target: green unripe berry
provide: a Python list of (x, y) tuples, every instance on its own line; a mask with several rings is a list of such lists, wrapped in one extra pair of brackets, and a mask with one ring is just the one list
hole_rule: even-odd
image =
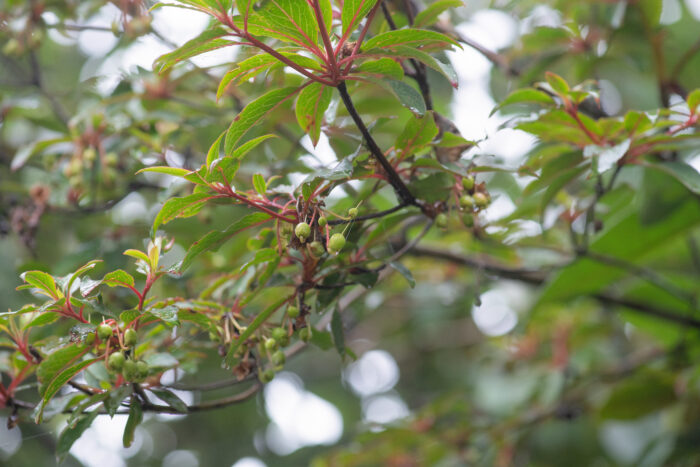
[(308, 223), (304, 222), (296, 224), (295, 230), (295, 234), (299, 239), (303, 243), (311, 234), (311, 228)]
[(469, 191), (470, 192), (474, 189), (475, 185), (475, 180), (473, 176), (467, 176), (462, 178), (462, 184), (465, 190)]
[(271, 351), (276, 350), (278, 346), (278, 342), (273, 338), (269, 338), (265, 340), (264, 346), (266, 350)]
[(358, 213), (358, 209), (354, 207), (348, 210), (348, 216), (353, 219), (357, 217)]
[(85, 336), (84, 343), (87, 345), (92, 345), (95, 341), (96, 337), (94, 333), (90, 333)]
[(95, 161), (97, 154), (94, 148), (90, 147), (84, 150), (82, 155), (83, 155), (84, 160), (88, 162), (92, 162)]
[(300, 312), (299, 308), (293, 305), (290, 305), (287, 309), (287, 316), (292, 319), (294, 319), (298, 317), (300, 313)]
[(474, 218), (472, 214), (470, 213), (464, 213), (462, 217), (462, 221), (465, 226), (469, 228), (473, 227), (474, 225)]
[(325, 249), (322, 243), (318, 241), (314, 241), (309, 244), (309, 246), (310, 250), (313, 256), (317, 258), (320, 258), (325, 253)]
[(326, 227), (327, 223), (328, 223), (326, 218), (324, 217), (320, 217), (317, 222), (319, 227), (322, 228)]
[(119, 158), (117, 154), (113, 152), (110, 152), (105, 155), (105, 165), (109, 167), (114, 167), (118, 164)]
[(136, 368), (138, 375), (138, 379), (143, 379), (147, 377), (149, 368), (147, 363), (143, 361), (140, 361), (136, 362)]
[(478, 192), (473, 195), (473, 198), (476, 206), (480, 208), (483, 208), (489, 205), (489, 198), (484, 193)]
[(330, 252), (335, 253), (339, 252), (345, 246), (346, 240), (342, 233), (336, 233), (331, 236), (328, 243), (328, 248)]
[(126, 360), (123, 365), (122, 375), (126, 381), (134, 381), (138, 379), (139, 373), (136, 362), (132, 360)]
[(448, 218), (446, 214), (442, 213), (441, 213), (436, 216), (435, 221), (437, 227), (442, 228), (446, 228), (448, 223)]
[(460, 206), (464, 209), (470, 209), (474, 207), (475, 201), (473, 197), (467, 194), (465, 194), (460, 197), (459, 202)]
[(309, 342), (311, 338), (311, 332), (309, 328), (308, 327), (306, 328), (302, 328), (299, 332), (299, 338), (304, 342)]
[(112, 337), (113, 331), (111, 326), (106, 324), (101, 324), (97, 329), (97, 336), (102, 340), (106, 340)]
[(271, 334), (273, 339), (277, 341), (282, 348), (289, 344), (289, 337), (287, 332), (283, 327), (279, 327), (273, 329)]
[(269, 383), (274, 378), (275, 374), (273, 370), (267, 370), (264, 371), (258, 375), (261, 382), (264, 383)]
[(130, 328), (124, 332), (124, 345), (127, 347), (132, 347), (136, 345), (137, 341), (137, 333), (134, 329)]
[(113, 370), (118, 372), (122, 370), (124, 366), (126, 360), (124, 354), (121, 352), (114, 352), (109, 356), (108, 361), (108, 365), (109, 369)]
[(275, 366), (279, 366), (284, 365), (285, 361), (286, 361), (286, 357), (283, 351), (279, 350), (278, 349), (271, 357), (271, 361)]

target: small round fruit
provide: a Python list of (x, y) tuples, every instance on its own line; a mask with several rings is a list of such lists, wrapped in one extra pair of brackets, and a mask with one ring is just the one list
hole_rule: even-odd
[(259, 378), (262, 383), (268, 383), (274, 379), (275, 373), (273, 370), (268, 369), (260, 373), (259, 374)]
[(136, 368), (138, 375), (138, 379), (143, 379), (147, 377), (149, 368), (147, 363), (143, 361), (140, 361), (136, 362)]
[(311, 228), (309, 224), (305, 222), (301, 222), (296, 225), (295, 230), (295, 234), (299, 239), (303, 243), (311, 234)]
[(471, 193), (475, 186), (475, 180), (473, 176), (467, 176), (462, 178), (462, 184), (464, 188), (465, 189)]
[(94, 333), (90, 333), (85, 336), (84, 343), (87, 345), (92, 345), (95, 341), (96, 337)]
[(106, 324), (101, 324), (97, 329), (97, 336), (102, 340), (106, 340), (112, 337), (113, 331), (111, 326)]
[(309, 247), (311, 252), (314, 257), (319, 258), (325, 253), (325, 249), (323, 245), (320, 241), (314, 241), (309, 244)]
[(287, 332), (283, 327), (279, 327), (273, 329), (271, 334), (273, 339), (277, 341), (281, 347), (285, 347), (289, 342), (289, 337)]
[(113, 370), (118, 372), (122, 370), (124, 366), (126, 360), (124, 354), (121, 352), (114, 352), (109, 356), (108, 361), (108, 365), (109, 369)]
[(472, 214), (470, 213), (464, 213), (462, 217), (462, 221), (465, 226), (471, 229), (474, 225), (474, 218)]
[(480, 208), (483, 208), (489, 205), (489, 198), (485, 194), (481, 192), (476, 192), (473, 196), (474, 201), (476, 206)]
[(448, 224), (448, 218), (446, 214), (442, 213), (441, 213), (436, 216), (435, 221), (437, 227), (442, 228), (446, 228)]
[(353, 219), (357, 217), (358, 213), (358, 209), (354, 207), (348, 210), (348, 216)]
[(335, 253), (339, 252), (345, 246), (346, 240), (342, 233), (334, 233), (330, 238), (328, 244), (328, 248), (330, 252)]
[(138, 379), (139, 373), (136, 362), (132, 360), (126, 360), (123, 365), (122, 375), (126, 381), (134, 381)]
[(290, 305), (287, 309), (287, 316), (292, 319), (294, 319), (298, 317), (300, 313), (300, 311), (298, 307), (293, 305)]
[(278, 349), (271, 357), (271, 361), (275, 366), (279, 366), (284, 365), (285, 361), (286, 361), (286, 357), (283, 351), (279, 350)]
[(464, 209), (470, 209), (474, 207), (475, 201), (473, 197), (467, 194), (465, 194), (460, 197), (459, 202), (460, 206)]
[(266, 338), (264, 345), (266, 350), (271, 351), (276, 350), (278, 346), (278, 342), (273, 338), (268, 338), (267, 340)]
[(317, 222), (319, 227), (322, 228), (326, 227), (326, 226), (328, 222), (326, 218), (324, 217), (320, 217)]
[(124, 345), (128, 347), (132, 347), (136, 345), (137, 341), (137, 333), (134, 329), (130, 328), (124, 332)]
[(309, 342), (311, 338), (311, 332), (309, 328), (308, 327), (306, 328), (302, 328), (299, 332), (299, 338), (304, 342)]

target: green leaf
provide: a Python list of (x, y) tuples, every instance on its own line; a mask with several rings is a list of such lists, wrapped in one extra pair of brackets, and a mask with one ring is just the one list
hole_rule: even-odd
[(235, 159), (239, 159), (243, 158), (246, 154), (256, 147), (264, 141), (271, 138), (276, 138), (276, 135), (268, 134), (253, 139), (245, 143), (237, 148), (229, 157)]
[(149, 368), (159, 371), (175, 367), (180, 363), (175, 357), (168, 353), (160, 352), (161, 353), (150, 354), (143, 359), (148, 364)]
[(439, 15), (450, 8), (456, 8), (464, 5), (463, 0), (439, 0), (429, 5), (426, 9), (425, 9), (417, 14), (414, 19), (413, 27), (418, 28), (426, 27), (431, 25), (437, 21)]
[(216, 27), (211, 29), (207, 29), (198, 36), (172, 52), (162, 55), (154, 61), (153, 68), (156, 72), (161, 73), (165, 71), (177, 63), (208, 51), (232, 45), (235, 42), (221, 38), (230, 34), (227, 30), (221, 27)]
[(166, 403), (169, 406), (181, 413), (187, 413), (188, 411), (187, 405), (174, 393), (164, 388), (159, 389), (151, 388), (148, 390)]
[(264, 178), (261, 174), (254, 174), (252, 178), (252, 181), (254, 188), (259, 194), (263, 195), (267, 192), (267, 187), (266, 182)]
[(415, 288), (416, 282), (409, 269), (404, 266), (404, 265), (397, 261), (388, 262), (390, 266), (400, 273), (406, 280), (411, 288)]
[(422, 96), (417, 90), (405, 82), (391, 79), (384, 79), (380, 80), (368, 77), (366, 79), (380, 86), (394, 94), (401, 104), (407, 108), (416, 115), (421, 116), (425, 114), (426, 110), (426, 106)]
[(332, 88), (324, 85), (322, 83), (314, 82), (307, 86), (300, 92), (295, 105), (295, 112), (297, 121), (304, 132), (308, 134), (314, 147), (318, 142), (324, 114), (330, 104), (332, 93)]
[(123, 385), (109, 393), (109, 397), (103, 402), (106, 412), (112, 417), (114, 416), (121, 406), (122, 401), (127, 397), (132, 394), (132, 385)]
[(132, 395), (131, 400), (128, 418), (126, 424), (123, 435), (123, 446), (126, 448), (130, 447), (133, 442), (136, 427), (142, 422), (143, 416), (143, 412), (140, 399)]
[[(266, 71), (271, 71), (275, 69), (284, 67), (285, 65), (275, 57), (266, 53), (262, 53), (246, 59), (238, 63), (236, 68), (226, 73), (221, 80), (217, 92), (217, 100), (221, 98), (226, 89), (231, 83), (238, 84), (242, 83)], [(322, 71), (321, 65), (313, 59), (293, 52), (285, 52), (283, 48), (277, 50), (282, 56), (303, 68), (314, 71)]]
[(453, 45), (462, 48), (455, 40), (444, 34), (430, 30), (418, 29), (400, 29), (383, 32), (369, 39), (363, 43), (363, 49), (368, 50), (375, 48), (393, 48), (397, 46), (410, 46), (416, 48), (436, 50), (445, 49), (450, 49)]
[(694, 114), (698, 113), (698, 108), (700, 105), (700, 89), (696, 89), (689, 93), (686, 100), (691, 114)]
[(279, 257), (277, 250), (273, 248), (264, 248), (257, 251), (253, 259), (247, 262), (240, 268), (239, 273), (245, 272), (249, 267), (266, 262), (271, 261)]
[(251, 102), (235, 117), (227, 132), (225, 140), (225, 154), (229, 155), (233, 153), (235, 148), (240, 140), (245, 134), (251, 128), (261, 121), (267, 114), (296, 93), (299, 88), (291, 87), (272, 90)]
[(91, 260), (76, 270), (71, 276), (65, 287), (64, 292), (67, 293), (71, 290), (72, 285), (76, 279), (95, 267), (102, 260)]
[(637, 419), (673, 404), (677, 399), (674, 387), (674, 380), (672, 376), (664, 374), (644, 373), (625, 380), (614, 389), (600, 410), (600, 416), (604, 419), (629, 420)]
[(343, 324), (341, 314), (338, 308), (336, 307), (333, 312), (331, 320), (331, 331), (333, 338), (333, 342), (337, 351), (341, 356), (341, 357), (345, 355), (345, 345)]
[(164, 166), (156, 166), (154, 167), (147, 167), (139, 170), (135, 173), (138, 174), (146, 172), (159, 173), (183, 178), (187, 175), (193, 171), (187, 169), (174, 167)]
[(123, 311), (119, 314), (119, 318), (124, 324), (128, 326), (132, 322), (137, 319), (141, 316), (141, 312), (136, 309), (131, 309)]
[(232, 342), (225, 358), (226, 365), (232, 366), (235, 361), (235, 355), (242, 342), (244, 342), (279, 308), (288, 301), (289, 297), (280, 298), (258, 314), (240, 335), (239, 337)]
[(377, 0), (345, 0), (343, 3), (343, 7), (341, 12), (342, 32), (344, 37), (348, 37), (354, 31), (365, 16), (367, 15), (377, 2)]
[(58, 289), (54, 279), (52, 276), (42, 271), (32, 270), (34, 271), (27, 271), (21, 274), (20, 278), (30, 285), (38, 289), (40, 293), (54, 299), (59, 299), (62, 295)]
[(206, 163), (206, 167), (210, 167), (214, 160), (218, 159), (222, 140), (227, 132), (225, 131), (220, 134), (220, 135), (210, 147), (207, 154)]
[(252, 12), (246, 17), (237, 17), (233, 19), (238, 28), (245, 29), (254, 35), (272, 38), (288, 43), (294, 44), (308, 49), (317, 46), (319, 28), (312, 8), (308, 2), (295, 0), (269, 0), (258, 12)]
[(40, 327), (45, 325), (50, 324), (58, 320), (60, 317), (59, 313), (55, 312), (46, 312), (41, 314), (28, 323), (24, 328), (27, 329), (34, 327)]
[[(621, 260), (632, 261), (637, 265), (641, 257), (667, 244), (670, 239), (700, 222), (700, 208), (692, 201), (679, 207), (667, 216), (664, 222), (659, 222), (649, 225), (643, 223), (636, 212), (630, 213), (607, 226), (605, 232), (591, 243), (590, 250), (599, 254), (611, 256)], [(561, 269), (545, 286), (538, 303), (569, 300), (573, 297), (597, 292), (625, 275), (625, 270), (598, 263), (585, 257)]]
[(77, 345), (69, 345), (53, 352), (46, 357), (39, 365), (36, 372), (37, 378), (40, 381), (39, 392), (43, 396), (45, 387), (58, 373), (75, 361), (84, 354), (87, 350)]
[[(388, 77), (389, 78), (399, 80), (403, 79), (404, 75), (404, 69), (397, 61), (391, 58), (382, 57), (370, 61), (366, 61), (358, 66), (356, 70), (359, 72), (374, 75), (378, 78)], [(374, 49), (380, 51), (381, 53), (381, 49)]]
[(700, 194), (700, 173), (693, 167), (683, 162), (672, 161), (670, 162), (647, 163), (643, 166), (658, 170), (659, 170), (675, 178), (695, 194)]
[(438, 134), (439, 131), (431, 111), (420, 118), (412, 116), (404, 128), (404, 130), (398, 138), (395, 144), (395, 148), (401, 151), (402, 155), (412, 154), (429, 145)]
[(132, 249), (127, 249), (129, 250), (125, 250), (123, 254), (137, 259), (137, 260), (141, 260), (145, 262), (146, 264), (150, 264), (150, 260), (149, 258), (145, 253), (138, 250)]
[(549, 95), (539, 90), (530, 88), (516, 90), (509, 95), (502, 101), (491, 111), (490, 116), (491, 116), (502, 108), (508, 105), (527, 103), (535, 103), (549, 105), (554, 104), (553, 98)]
[(72, 142), (72, 137), (61, 137), (35, 142), (20, 148), (15, 154), (10, 165), (10, 170), (15, 171), (19, 169), (33, 156), (40, 153), (52, 145), (60, 143)]
[(133, 287), (135, 284), (134, 278), (128, 273), (120, 269), (113, 271), (108, 273), (103, 277), (102, 282), (110, 287), (127, 287), (125, 288)]
[(319, 4), (320, 8), (323, 18), (323, 22), (326, 28), (326, 30), (330, 35), (332, 28), (333, 13), (331, 0), (319, 0)]
[(198, 213), (207, 201), (213, 198), (212, 194), (208, 193), (194, 193), (184, 197), (168, 199), (164, 204), (155, 219), (151, 231), (154, 237), (159, 226), (169, 222), (178, 217), (183, 218), (194, 216)]
[(224, 243), (241, 231), (257, 224), (267, 221), (271, 217), (267, 214), (263, 213), (252, 213), (238, 220), (232, 224), (224, 231), (212, 231), (191, 245), (179, 267), (179, 271), (182, 272), (190, 266), (195, 257), (206, 251), (218, 249)]
[(161, 320), (169, 325), (179, 325), (178, 314), (179, 309), (174, 306), (171, 305), (160, 308), (150, 308), (146, 311), (152, 315)]
[(545, 78), (547, 82), (556, 93), (562, 96), (566, 96), (570, 92), (570, 88), (567, 82), (560, 76), (552, 72), (545, 72)]
[(46, 405), (61, 388), (76, 375), (85, 368), (101, 359), (100, 357), (86, 360), (69, 367), (58, 374), (45, 386), (42, 399), (36, 410), (35, 421), (37, 423), (41, 423)]
[(333, 339), (331, 333), (324, 331), (320, 331), (313, 328), (311, 335), (310, 343), (318, 347), (323, 350), (330, 350), (333, 346)]
[(81, 417), (73, 426), (69, 425), (62, 431), (56, 445), (56, 455), (60, 462), (62, 462), (68, 454), (72, 446), (92, 424), (94, 420), (99, 414), (99, 410), (93, 410), (86, 415)]

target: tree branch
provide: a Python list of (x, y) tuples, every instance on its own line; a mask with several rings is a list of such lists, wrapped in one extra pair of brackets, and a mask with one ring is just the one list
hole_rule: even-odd
[(418, 206), (422, 209), (423, 207), (413, 195), (405, 184), (389, 161), (388, 161), (365, 125), (354, 106), (347, 90), (345, 82), (341, 82), (337, 87), (347, 111), (362, 134), (369, 149), (374, 158), (380, 163), (386, 174), (389, 182), (396, 192), (401, 204)]
[(398, 211), (402, 209), (407, 206), (407, 204), (401, 203), (394, 207), (386, 210), (373, 213), (361, 216), (356, 217), (351, 219), (336, 219), (328, 221), (328, 225), (339, 225), (359, 221), (367, 220), (371, 219), (380, 218)]
[[(423, 246), (414, 246), (409, 253), (419, 256), (425, 256), (447, 260), (453, 263), (472, 268), (486, 271), (499, 277), (523, 282), (534, 285), (542, 285), (547, 279), (549, 275), (545, 272), (522, 268), (514, 268), (496, 263), (489, 260), (478, 259), (457, 253)], [(642, 303), (613, 295), (605, 292), (591, 294), (591, 297), (604, 304), (622, 307), (650, 316), (683, 326), (700, 329), (700, 320), (646, 303)]]

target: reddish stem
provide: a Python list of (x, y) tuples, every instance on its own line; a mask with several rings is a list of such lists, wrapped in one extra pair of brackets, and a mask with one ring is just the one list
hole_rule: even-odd
[(332, 45), (326, 29), (322, 12), (320, 8), (319, 0), (313, 0), (312, 5), (322, 37), (327, 56), (327, 61), (332, 79), (335, 80), (340, 72)]

